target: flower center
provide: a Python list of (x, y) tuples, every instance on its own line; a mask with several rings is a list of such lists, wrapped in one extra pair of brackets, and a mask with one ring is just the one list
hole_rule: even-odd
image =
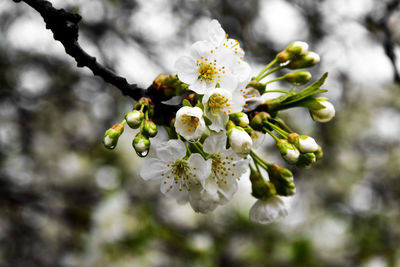
[[(174, 162), (168, 163), (167, 167), (171, 168), (171, 169), (170, 175), (165, 178), (169, 179), (173, 179), (167, 191), (168, 192), (171, 190), (175, 187), (177, 187), (179, 191), (187, 190), (189, 192), (191, 191), (190, 186), (192, 185), (192, 181), (189, 179), (192, 177), (196, 178), (196, 174), (192, 172), (188, 162), (186, 159), (179, 159)], [(162, 173), (162, 176), (165, 176), (165, 173)], [(167, 181), (164, 181), (165, 184), (167, 184)], [(196, 167), (192, 169), (196, 170)], [(197, 182), (196, 185), (200, 185)]]
[(220, 154), (212, 154), (212, 159), (211, 176), (216, 183), (216, 184), (220, 184), (221, 183), (227, 184), (227, 179), (230, 177), (235, 177), (235, 174), (233, 173), (231, 168), (236, 166), (236, 164), (231, 162), (235, 159), (233, 157), (229, 157), (227, 156), (223, 158)]
[(223, 114), (231, 113), (231, 110), (229, 108), (231, 104), (229, 102), (230, 99), (218, 93), (211, 95), (208, 102), (208, 106), (211, 111), (213, 116), (215, 117), (219, 117), (217, 113), (221, 112), (225, 113)]
[(183, 124), (188, 126), (188, 129), (187, 129), (190, 133), (192, 130), (196, 130), (199, 124), (199, 118), (197, 117), (184, 114), (184, 115), (181, 116), (181, 120)]
[[(219, 82), (221, 81), (221, 77), (220, 73), (225, 73), (225, 68), (224, 66), (219, 68), (217, 66), (217, 61), (216, 59), (212, 60), (202, 56), (196, 61), (198, 68), (198, 79), (202, 81), (208, 82), (212, 82), (212, 83), (216, 81)], [(211, 53), (213, 53), (213, 50), (211, 50)]]

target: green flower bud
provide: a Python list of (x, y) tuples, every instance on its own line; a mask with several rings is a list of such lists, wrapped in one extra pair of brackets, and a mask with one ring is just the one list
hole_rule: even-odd
[(293, 175), (291, 171), (285, 168), (278, 165), (278, 164), (274, 164), (267, 170), (268, 172), (270, 181), (275, 185), (276, 190), (279, 195), (287, 196), (294, 195), (296, 191), (296, 189), (293, 178)]
[(144, 114), (142, 111), (138, 110), (134, 110), (125, 114), (125, 119), (128, 125), (133, 129), (137, 129), (141, 124), (144, 118)]
[(314, 152), (314, 154), (316, 158), (316, 160), (318, 160), (322, 158), (323, 156), (323, 151), (321, 147), (321, 146), (318, 145), (318, 149)]
[(316, 161), (316, 157), (314, 153), (303, 153), (305, 154), (300, 154), (300, 156), (296, 164), (297, 167), (305, 168), (309, 167)]
[(319, 55), (313, 52), (307, 52), (307, 53), (301, 56), (302, 57), (291, 61), (286, 67), (290, 69), (295, 69), (312, 67), (313, 66), (320, 62), (320, 58)]
[(142, 108), (143, 105), (145, 108), (144, 110), (148, 112), (149, 117), (153, 117), (154, 113), (154, 105), (151, 99), (147, 97), (141, 97), (138, 102), (135, 104), (134, 109), (137, 110), (141, 110)]
[(275, 186), (271, 182), (267, 181), (262, 177), (261, 173), (251, 169), (250, 178), (250, 180), (252, 184), (252, 194), (255, 198), (260, 199), (265, 199), (271, 196), (276, 195), (276, 191)]
[(230, 120), (231, 120), (237, 125), (244, 128), (245, 127), (249, 125), (249, 120), (248, 115), (242, 112), (238, 112), (229, 115)]
[(262, 94), (265, 92), (266, 86), (266, 85), (259, 82), (255, 80), (251, 80), (246, 86), (246, 88), (253, 88), (257, 90)]
[(234, 127), (231, 127), (227, 132), (229, 143), (232, 148), (235, 152), (237, 154), (242, 157), (246, 157), (250, 152), (253, 144), (252, 140), (248, 133), (242, 128), (238, 126)]
[(104, 135), (103, 142), (104, 146), (109, 149), (114, 149), (116, 146), (119, 138), (122, 133), (123, 133), (124, 127), (122, 124), (116, 124), (106, 131)]
[(277, 146), (279, 150), (282, 157), (290, 164), (294, 164), (298, 161), (300, 154), (299, 150), (292, 144), (288, 142), (288, 141), (284, 139), (280, 139), (277, 143)]
[(300, 41), (297, 41), (293, 42), (284, 50), (277, 55), (278, 62), (281, 63), (287, 62), (289, 60), (293, 60), (304, 54), (308, 51), (308, 44), (304, 42)]
[(150, 141), (148, 137), (139, 132), (135, 137), (132, 142), (132, 146), (133, 146), (138, 156), (143, 157), (147, 156), (148, 152), (150, 148)]
[(263, 131), (264, 122), (271, 118), (270, 114), (269, 114), (266, 112), (258, 112), (252, 119), (250, 123), (251, 127), (255, 130), (264, 132)]
[(284, 80), (294, 85), (302, 85), (308, 82), (312, 77), (312, 75), (307, 71), (297, 71), (295, 72), (286, 74), (284, 77)]
[(158, 131), (158, 129), (156, 125), (153, 121), (149, 120), (146, 120), (142, 123), (141, 128), (141, 132), (145, 135), (149, 137), (153, 137), (157, 135)]

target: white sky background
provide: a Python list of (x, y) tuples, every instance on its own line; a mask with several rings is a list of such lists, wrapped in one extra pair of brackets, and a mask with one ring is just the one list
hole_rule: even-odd
[[(329, 0), (320, 5), (327, 22), (324, 28), (329, 36), (321, 42), (319, 46), (309, 48), (321, 55), (322, 68), (331, 74), (324, 88), (330, 89), (329, 96), (335, 103), (340, 96), (340, 91), (335, 89), (339, 84), (336, 80), (341, 72), (348, 74), (351, 81), (356, 85), (354, 89), (361, 88), (364, 95), (375, 95), (376, 89), (393, 80), (393, 71), (380, 43), (372, 41), (370, 35), (361, 24), (361, 18), (375, 8), (376, 0)], [(173, 64), (180, 55), (186, 54), (191, 43), (205, 37), (208, 22), (210, 18), (202, 18), (191, 27), (184, 27), (180, 18), (172, 16), (169, 1), (155, 0), (140, 0), (139, 5), (139, 12), (129, 20), (135, 26), (127, 31), (139, 32), (149, 41), (154, 56), (152, 61), (133, 40), (123, 42), (109, 36), (100, 45), (107, 58), (115, 62), (116, 70), (119, 75), (127, 77), (129, 82), (147, 87), (160, 72), (174, 72)], [(254, 25), (255, 34), (273, 39), (274, 45), (283, 49), (286, 45), (295, 40), (307, 40), (309, 34), (306, 29), (304, 20), (298, 9), (281, 0), (261, 1), (259, 16)], [(42, 18), (32, 9), (24, 7), (27, 12), (10, 27), (9, 31), (0, 33), (1, 40), (6, 40), (9, 46), (38, 53), (54, 55), (75, 65), (74, 60), (65, 54), (63, 46), (52, 38), (52, 33), (45, 29)], [(52, 3), (58, 8), (77, 4), (81, 6), (80, 12), (84, 20), (95, 21), (102, 17), (112, 16), (114, 10), (105, 10), (97, 1), (71, 0), (56, 0)], [(39, 72), (31, 69), (23, 73), (21, 81), (23, 88), (31, 93), (40, 92), (42, 85), (49, 81)], [(240, 182), (241, 188), (231, 205), (247, 211), (254, 200), (250, 196), (250, 185), (247, 180)], [(91, 54), (97, 57), (100, 62), (104, 60), (95, 44), (81, 35), (80, 39), (82, 47)], [(379, 129), (383, 129), (390, 124), (393, 114), (388, 111), (382, 111), (383, 116), (377, 118)], [(287, 222), (294, 221), (300, 224), (304, 221), (300, 216), (307, 216), (308, 205), (300, 212), (292, 211), (293, 217), (288, 217)], [(344, 232), (333, 223), (326, 221), (322, 226), (318, 225), (315, 231), (321, 228), (321, 233), (327, 233), (333, 224), (331, 231)], [(18, 5), (20, 9), (24, 3), (17, 4), (10, 1), (0, 1), (0, 14)], [(165, 205), (172, 205), (177, 214), (189, 214), (187, 207), (178, 207), (174, 201)], [(186, 31), (184, 43), (178, 43), (174, 38), (180, 30)], [(382, 132), (391, 138), (398, 133), (400, 124), (388, 132)], [(116, 18), (115, 25), (124, 34), (126, 25)], [(263, 67), (250, 61), (249, 64), (254, 67), (253, 75)], [(192, 216), (180, 216), (177, 220), (190, 220), (185, 224), (191, 224)], [(89, 70), (81, 68), (77, 71), (91, 75)], [(216, 212), (224, 212), (221, 207)]]

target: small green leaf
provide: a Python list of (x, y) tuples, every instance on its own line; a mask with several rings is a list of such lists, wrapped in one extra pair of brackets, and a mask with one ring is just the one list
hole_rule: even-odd
[(184, 106), (192, 107), (192, 106), (189, 100), (185, 99), (183, 99), (182, 104)]
[(204, 116), (203, 117), (206, 125), (208, 126), (212, 124), (212, 122), (208, 117)]

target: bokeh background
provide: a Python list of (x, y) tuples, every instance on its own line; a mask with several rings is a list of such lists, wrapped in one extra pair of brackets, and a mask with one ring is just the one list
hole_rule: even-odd
[[(2, 0), (0, 4), (0, 266), (26, 267), (75, 266), (233, 266), (358, 266), (371, 267), (400, 266), (400, 81), (397, 70), (400, 64), (396, 57), (400, 55), (400, 18), (399, 1), (379, 0), (203, 0), (130, 0), (51, 0), (55, 6), (80, 13), (84, 19), (80, 24), (80, 41), (82, 46), (102, 63), (128, 79), (146, 88), (159, 73), (173, 73), (176, 58), (186, 53), (192, 42), (205, 38), (209, 19), (217, 18), (231, 37), (239, 39), (255, 75), (279, 51), (295, 40), (308, 41), (311, 49), (321, 55), (321, 64), (311, 69), (315, 79), (328, 70), (329, 76), (324, 88), (329, 89), (326, 95), (336, 107), (337, 115), (331, 122), (324, 124), (314, 123), (304, 109), (285, 111), (282, 117), (299, 132), (313, 136), (324, 149), (324, 158), (310, 169), (293, 169), (298, 194), (290, 201), (290, 215), (281, 221), (264, 226), (248, 222), (248, 211), (254, 201), (251, 197), (248, 179), (241, 179), (239, 191), (232, 202), (207, 215), (195, 214), (188, 205), (181, 206), (161, 195), (158, 182), (145, 182), (138, 176), (141, 162), (130, 145), (135, 131), (126, 130), (115, 151), (106, 150), (101, 143), (104, 131), (120, 119), (135, 103), (85, 69), (78, 69), (73, 59), (66, 55), (60, 43), (53, 40), (51, 32), (47, 30), (40, 15), (24, 3)], [(268, 136), (261, 151), (267, 161), (282, 163)], [(276, 84), (280, 89), (288, 85)]]

